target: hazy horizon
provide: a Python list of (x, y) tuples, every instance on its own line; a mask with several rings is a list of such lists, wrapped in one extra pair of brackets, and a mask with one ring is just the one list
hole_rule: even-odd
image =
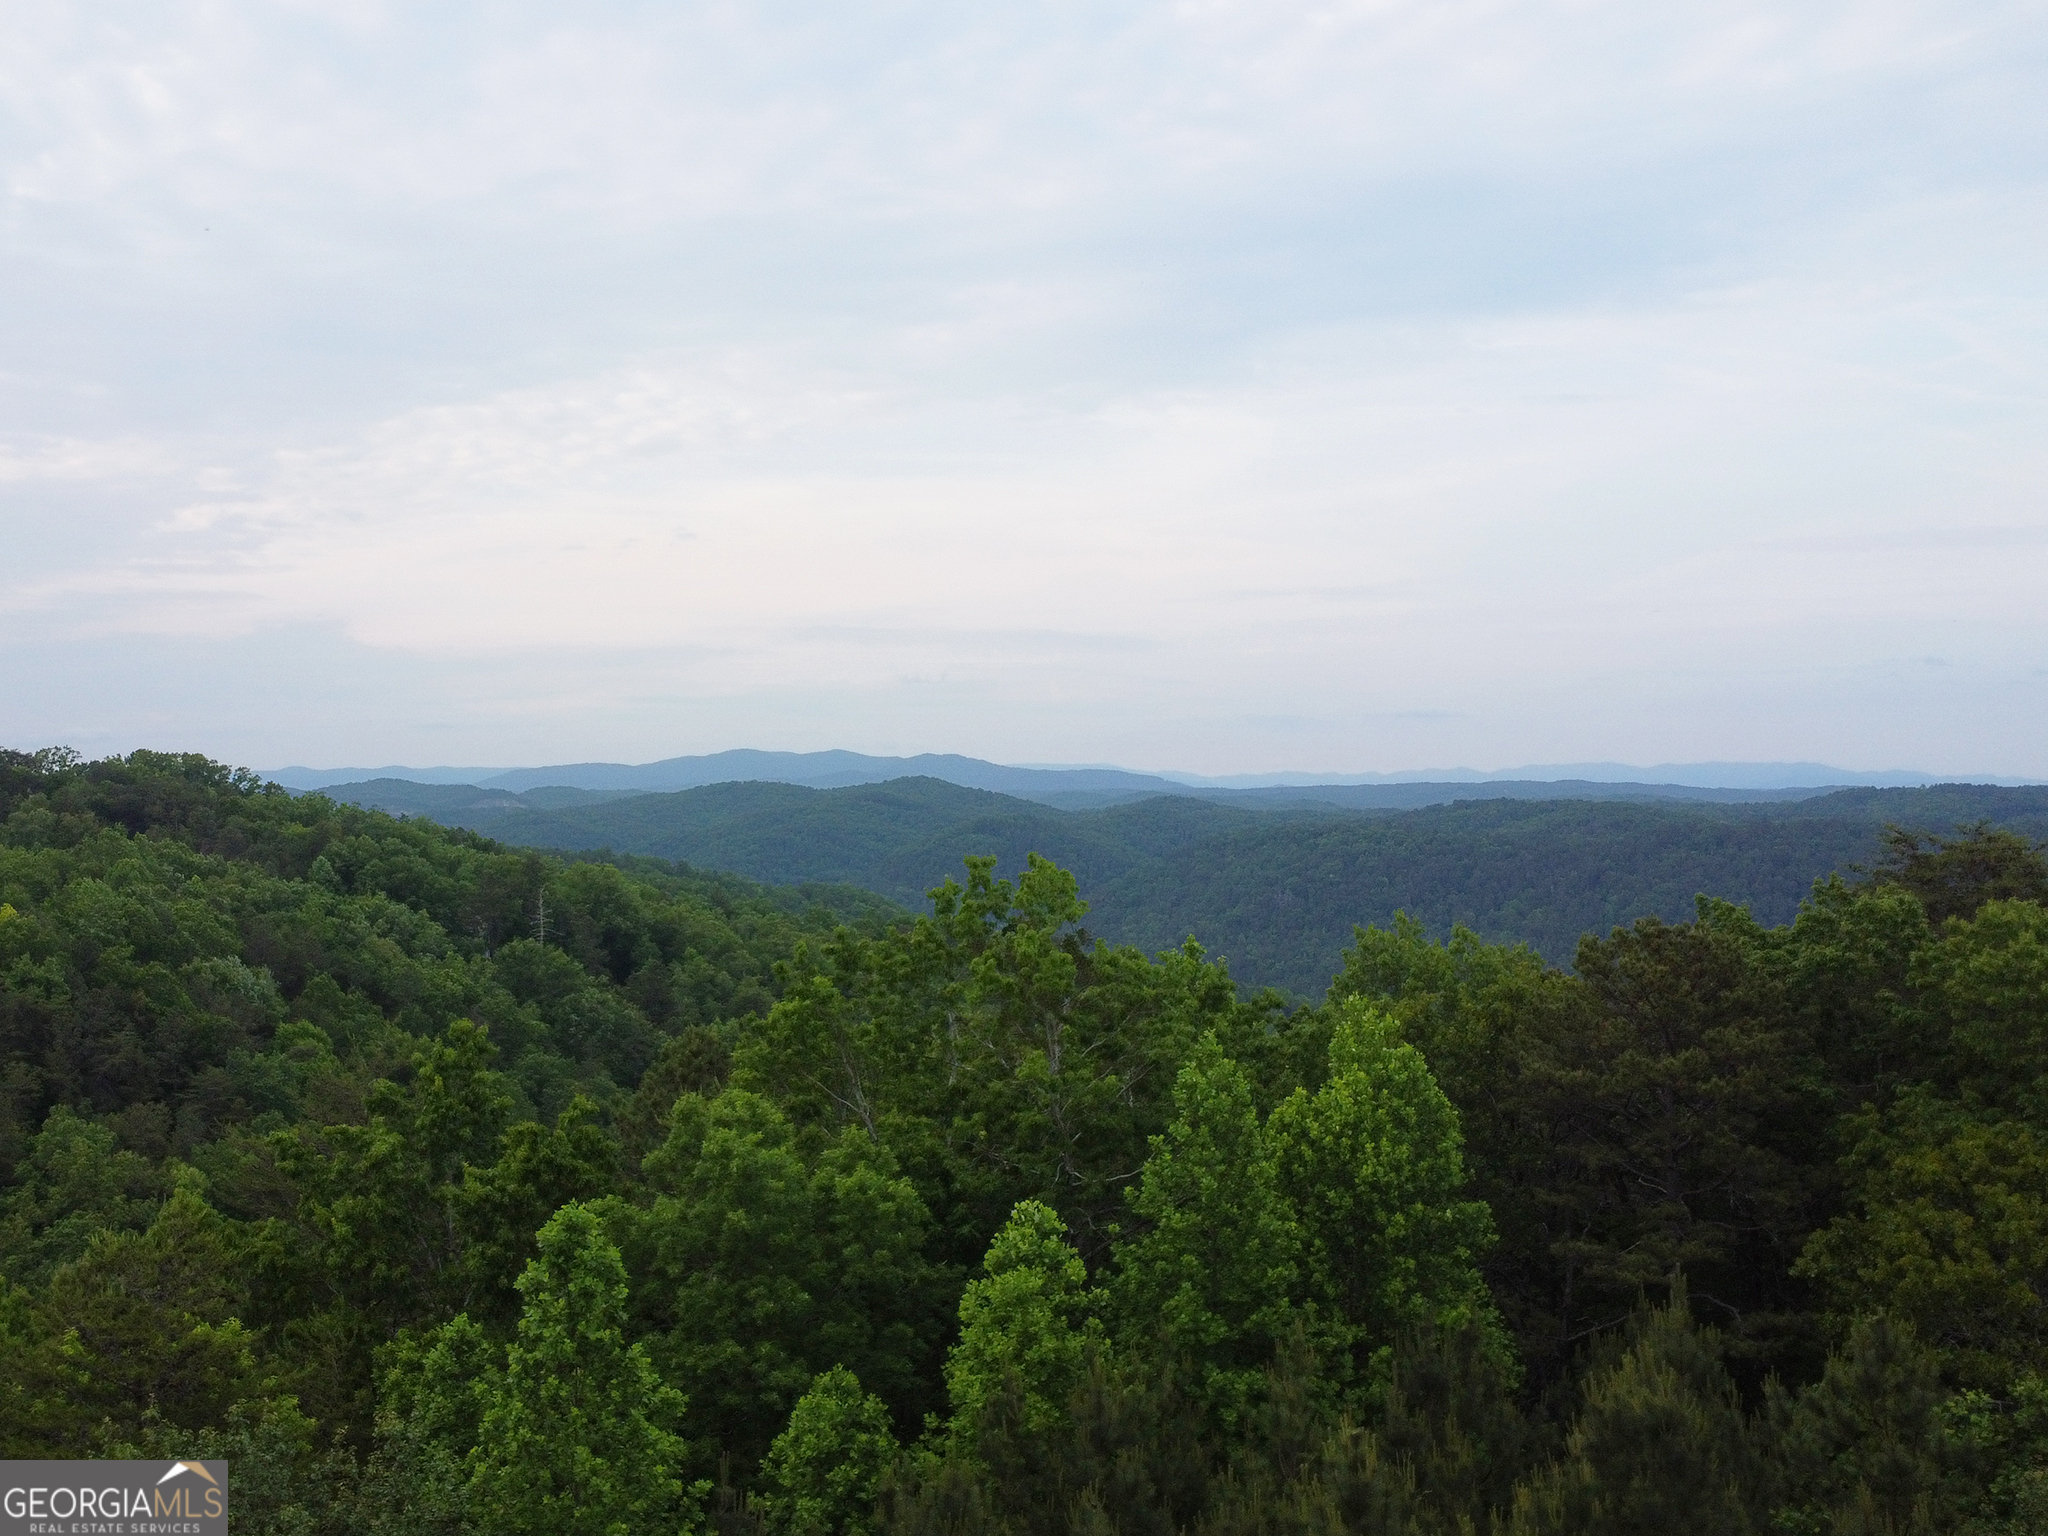
[[(1894, 787), (1943, 781), (1948, 777), (1906, 768), (1853, 769), (1813, 763), (1706, 763), (1635, 765), (1616, 763), (1534, 764), (1486, 770), (1460, 766), (1379, 772), (1292, 770), (1264, 773), (1201, 775), (1170, 768), (1138, 767), (1108, 763), (1070, 764), (1024, 763), (989, 765), (1031, 772), (1080, 774), (1109, 773), (1153, 777), (1194, 787), (1233, 788), (1355, 784), (1534, 782), (1602, 782), (1735, 789), (1819, 788), (1862, 785)], [(719, 753), (653, 759), (643, 764), (618, 764), (588, 759), (547, 764), (477, 765), (360, 765), (327, 767), (293, 764), (256, 770), (295, 789), (305, 790), (381, 777), (411, 778), (416, 782), (483, 785), (509, 775), (529, 776), (551, 770), (643, 768), (740, 756), (796, 759), (865, 757), (870, 761), (915, 764), (920, 756), (961, 760), (960, 754), (913, 754), (889, 758), (830, 750), (813, 753), (775, 753), (742, 748)], [(2021, 785), (2039, 784), (2043, 781), (1977, 773), (1947, 781)]]

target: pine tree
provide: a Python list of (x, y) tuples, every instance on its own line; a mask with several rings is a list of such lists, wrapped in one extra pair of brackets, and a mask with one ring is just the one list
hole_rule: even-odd
[(1732, 1383), (1721, 1364), (1719, 1336), (1694, 1325), (1682, 1276), (1674, 1280), (1668, 1304), (1637, 1317), (1630, 1342), (1613, 1362), (1592, 1372), (1562, 1461), (1519, 1490), (1510, 1527), (1515, 1536), (1659, 1536), (1678, 1531), (1693, 1536), (1750, 1536), (1760, 1492), (1757, 1461)]
[(1384, 1451), (1413, 1465), (1420, 1502), (1419, 1526), (1428, 1531), (1483, 1530), (1512, 1504), (1514, 1486), (1530, 1455), (1534, 1434), (1516, 1404), (1514, 1374), (1491, 1333), (1474, 1321), (1455, 1329), (1414, 1330), (1395, 1347), (1390, 1381), (1373, 1417)]
[(1775, 1523), (1784, 1530), (1861, 1536), (1932, 1529), (1944, 1502), (1944, 1483), (1955, 1458), (1941, 1427), (1943, 1398), (1937, 1359), (1907, 1325), (1879, 1314), (1855, 1325), (1840, 1352), (1829, 1359), (1822, 1379), (1788, 1403), (1781, 1395), (1772, 1403), (1779, 1428), (1773, 1455), (1779, 1488)]

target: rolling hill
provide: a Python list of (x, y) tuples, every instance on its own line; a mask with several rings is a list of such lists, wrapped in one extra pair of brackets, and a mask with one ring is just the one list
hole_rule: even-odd
[(1137, 772), (1113, 767), (1056, 767), (1009, 765), (953, 754), (882, 757), (841, 750), (799, 752), (737, 749), (637, 764), (592, 761), (519, 768), (450, 768), (315, 769), (302, 766), (274, 769), (265, 775), (293, 790), (328, 790), (345, 799), (371, 782), (387, 787), (396, 781), (513, 794), (566, 788), (611, 793), (669, 792), (728, 782), (771, 782), (833, 789), (920, 776), (1071, 809), (1096, 808), (1157, 794), (1186, 794), (1230, 800), (1320, 800), (1363, 808), (1395, 808), (1488, 797), (1739, 801), (1806, 798), (1838, 786), (1926, 784), (1928, 775), (1903, 772), (1864, 774), (1817, 764), (1667, 764), (1644, 771), (1617, 764), (1584, 764), (1487, 773), (1464, 769), (1392, 774), (1315, 775), (1290, 772), (1212, 778), (1194, 774)]
[[(1403, 909), (1440, 934), (1459, 922), (1490, 939), (1527, 941), (1555, 963), (1568, 963), (1579, 936), (1649, 913), (1682, 919), (1701, 892), (1744, 903), (1768, 924), (1789, 920), (1816, 878), (1875, 859), (1885, 822), (1936, 830), (1984, 819), (2039, 837), (2048, 833), (2048, 790), (1968, 786), (1847, 790), (1807, 799), (1740, 804), (1657, 801), (1476, 799), (1397, 812), (1293, 798), (1229, 799), (1174, 794), (1073, 811), (923, 777), (836, 789), (735, 782), (669, 793), (613, 796), (578, 790), (491, 791), (420, 785), (414, 813), (474, 826), (507, 843), (649, 855), (780, 884), (826, 882), (856, 885), (914, 907), (969, 854), (994, 854), (1008, 873), (1036, 851), (1075, 871), (1092, 906), (1090, 927), (1105, 937), (1158, 950), (1195, 935), (1245, 982), (1319, 996), (1357, 923), (1385, 923)], [(395, 809), (408, 792), (347, 785), (329, 793)]]

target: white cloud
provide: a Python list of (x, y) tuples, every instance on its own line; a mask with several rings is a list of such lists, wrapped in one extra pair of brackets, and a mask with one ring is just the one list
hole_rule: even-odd
[(1962, 670), (1939, 730), (2015, 772), (2048, 742), (2015, 722), (2004, 680), (2043, 662), (2044, 301), (2037, 255), (2048, 235), (2039, 21), (2032, 6), (1204, 3), (995, 11), (903, 4), (853, 8), (27, 7), (0, 68), (0, 177), (10, 209), (0, 280), (32, 297), (1, 391), (0, 510), (16, 553), (0, 601), (18, 638), (119, 647), (315, 631), (416, 662), (413, 709), (431, 715), (459, 668), (546, 651), (573, 660), (444, 755), (509, 760), (503, 721), (568, 711), (586, 732), (679, 751), (634, 713), (651, 693), (716, 701), (730, 730), (852, 719), (903, 746), (970, 747), (1029, 720), (1033, 756), (1255, 768), (1312, 748), (1330, 765), (1401, 767), (1422, 751), (1482, 760), (1759, 755), (1869, 758), (1897, 723), (1874, 678), (1904, 657), (1943, 654)]

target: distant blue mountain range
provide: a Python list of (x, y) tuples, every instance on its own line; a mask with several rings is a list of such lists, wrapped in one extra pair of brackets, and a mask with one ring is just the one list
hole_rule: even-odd
[[(1170, 772), (1162, 776), (1195, 786), (1241, 788), (1292, 785), (1537, 782), (1573, 782), (1664, 785), (1708, 789), (1816, 789), (1842, 787), (1916, 787), (1958, 779), (1917, 770), (1851, 770), (1818, 763), (1746, 762), (1667, 763), (1642, 766), (1611, 762), (1533, 765), (1491, 772), (1462, 768), (1412, 770), (1390, 773), (1322, 774), (1297, 772), (1216, 777)], [(2034, 785), (2043, 781), (1966, 774), (1967, 782), (2014, 786)]]
[[(1148, 773), (1103, 766), (1011, 766), (948, 753), (887, 758), (840, 750), (802, 753), (739, 749), (641, 764), (587, 762), (535, 767), (291, 767), (268, 771), (265, 777), (299, 791), (377, 780), (471, 786), (514, 793), (545, 787), (631, 793), (672, 791), (725, 782), (774, 782), (829, 789), (917, 776), (1060, 805), (1103, 804), (1146, 795), (1241, 791), (1292, 792), (1349, 788), (1346, 803), (1404, 805), (1442, 798), (1452, 786), (1472, 786), (1477, 798), (1584, 797), (1597, 785), (1650, 798), (1774, 798), (1835, 787), (1907, 787), (1943, 782), (1943, 776), (1912, 770), (1858, 771), (1811, 763), (1689, 763), (1639, 767), (1615, 763), (1545, 765), (1490, 772), (1461, 768), (1384, 773), (1288, 772), (1218, 776), (1173, 772)], [(1968, 782), (2004, 785), (2036, 784), (2044, 781), (1971, 775)], [(1382, 787), (1388, 794), (1357, 793)]]

